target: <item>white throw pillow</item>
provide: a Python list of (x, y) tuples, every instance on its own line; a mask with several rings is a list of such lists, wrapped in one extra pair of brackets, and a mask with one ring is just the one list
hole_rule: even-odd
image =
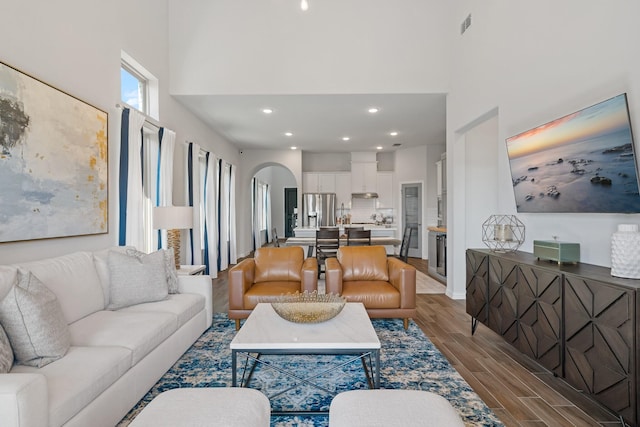
[(163, 251), (159, 251), (143, 256), (132, 256), (111, 250), (108, 260), (110, 279), (110, 303), (108, 309), (113, 310), (137, 304), (162, 300), (168, 296), (168, 285), (166, 277), (164, 255)]
[(0, 374), (4, 373), (8, 373), (10, 371), (14, 361), (14, 357), (12, 349), (8, 338), (1, 324), (0, 326)]
[[(173, 247), (168, 249), (160, 249), (159, 252), (163, 252), (164, 258), (164, 266), (166, 278), (168, 286), (168, 294), (174, 294), (178, 293), (178, 277), (176, 268), (175, 263), (174, 251)], [(133, 256), (139, 258), (139, 259), (147, 255), (146, 253), (130, 248), (126, 250), (127, 255)]]
[(54, 293), (47, 288), (39, 279), (30, 272), (18, 271), (15, 284), (6, 296), (0, 303), (0, 320), (6, 332), (15, 356), (16, 363), (40, 368), (64, 356), (70, 347), (70, 333), (61, 307)]

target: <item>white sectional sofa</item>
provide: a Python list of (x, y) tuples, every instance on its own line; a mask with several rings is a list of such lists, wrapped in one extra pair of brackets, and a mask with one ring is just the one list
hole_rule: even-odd
[(123, 252), (124, 248), (112, 248), (97, 252), (80, 252), (18, 265), (0, 266), (0, 302), (8, 295), (20, 272), (29, 271), (54, 294), (58, 301), (67, 324), (70, 346), (63, 357), (40, 368), (13, 363), (9, 372), (0, 374), (0, 424), (4, 427), (85, 427), (114, 426), (145, 394), (212, 323), (211, 280), (209, 276), (178, 276), (178, 293), (171, 294), (161, 301), (136, 304), (118, 309), (108, 309), (111, 265), (107, 266), (110, 251)]

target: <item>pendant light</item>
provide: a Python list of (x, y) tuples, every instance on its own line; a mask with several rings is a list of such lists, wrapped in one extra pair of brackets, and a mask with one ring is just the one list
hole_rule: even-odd
[(308, 0), (301, 0), (301, 5), (300, 3), (301, 10), (306, 11), (307, 11), (309, 7)]

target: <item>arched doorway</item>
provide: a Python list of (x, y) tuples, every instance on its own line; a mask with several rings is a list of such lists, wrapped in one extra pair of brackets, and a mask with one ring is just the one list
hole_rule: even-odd
[[(297, 206), (297, 184), (295, 176), (289, 169), (279, 164), (267, 164), (259, 166), (253, 176), (250, 190), (251, 204), (254, 208), (252, 226), (256, 248), (272, 241), (274, 228), (278, 237), (290, 237), (296, 222), (295, 210)], [(256, 219), (256, 215), (263, 216)]]

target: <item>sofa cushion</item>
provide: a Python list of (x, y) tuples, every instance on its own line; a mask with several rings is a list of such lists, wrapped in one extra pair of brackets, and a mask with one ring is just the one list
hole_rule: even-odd
[(36, 277), (32, 273), (19, 270), (14, 286), (0, 303), (0, 322), (3, 326), (8, 336), (15, 355), (16, 363), (24, 364), (37, 367), (42, 367), (64, 356), (70, 345), (69, 329), (55, 294), (51, 291)]
[(108, 263), (109, 251), (116, 251), (124, 254), (128, 249), (135, 249), (131, 246), (118, 246), (98, 251), (93, 253), (94, 264), (99, 278), (103, 293), (104, 304), (102, 308), (106, 308), (110, 302), (110, 276)]
[(108, 260), (110, 279), (110, 302), (107, 309), (114, 310), (136, 304), (162, 300), (168, 296), (168, 286), (165, 273), (163, 252), (159, 251), (143, 256), (132, 256), (114, 251), (110, 251)]
[(340, 248), (337, 254), (337, 258), (343, 270), (343, 281), (389, 281), (387, 261), (387, 255), (384, 246), (350, 246)]
[(109, 311), (105, 310), (95, 313), (69, 325), (72, 346), (119, 346), (132, 350), (132, 365), (136, 364), (161, 343), (177, 330), (177, 317), (171, 313), (153, 312), (141, 312)]
[(177, 319), (177, 326), (181, 327), (194, 317), (198, 313), (205, 309), (205, 300), (201, 295), (191, 294), (172, 294), (166, 299), (161, 301), (148, 303), (139, 304), (121, 309), (119, 312), (157, 312), (170, 313), (175, 315)]
[(12, 349), (8, 338), (1, 324), (0, 326), (0, 374), (9, 372), (13, 364), (14, 360), (13, 350)]
[(290, 247), (274, 248), (269, 247), (257, 249), (254, 256), (255, 268), (254, 283), (277, 281), (292, 281), (299, 282), (302, 280), (301, 275), (302, 266), (304, 261), (304, 250), (300, 247)]
[(17, 274), (17, 267), (8, 265), (0, 265), (0, 300), (4, 299), (4, 298), (14, 285), (16, 280)]
[(86, 252), (77, 252), (58, 257), (20, 264), (19, 267), (32, 272), (48, 288), (57, 296), (67, 323), (71, 323), (87, 315), (104, 308), (104, 300), (99, 278), (94, 265), (92, 253)]
[(49, 413), (49, 426), (61, 426), (82, 410), (123, 375), (131, 367), (131, 351), (121, 347), (71, 347), (65, 357), (40, 369), (25, 366), (15, 365), (11, 373), (37, 373), (45, 376), (47, 380)]

